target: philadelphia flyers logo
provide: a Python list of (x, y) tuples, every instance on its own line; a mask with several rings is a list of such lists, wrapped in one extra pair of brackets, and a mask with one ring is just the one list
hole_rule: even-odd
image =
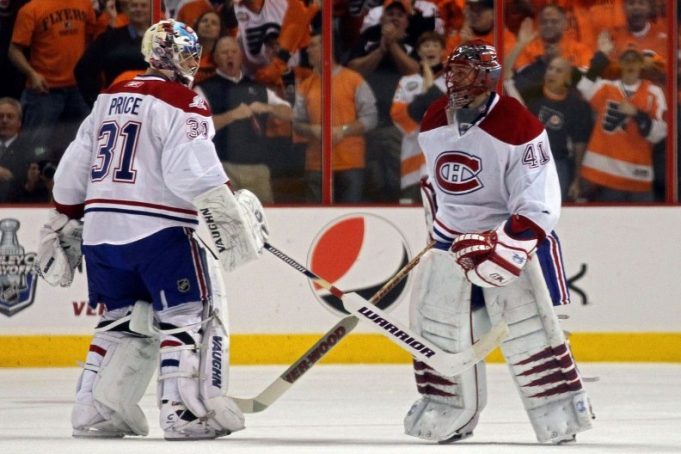
[(444, 192), (455, 195), (460, 195), (470, 193), (479, 190), (484, 186), (478, 177), (478, 175), (482, 169), (482, 162), (479, 158), (460, 151), (447, 151), (442, 153), (436, 158), (434, 171), (435, 175), (436, 183)]

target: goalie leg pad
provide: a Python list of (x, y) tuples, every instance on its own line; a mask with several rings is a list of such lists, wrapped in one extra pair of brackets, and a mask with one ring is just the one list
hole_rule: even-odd
[[(411, 328), (445, 350), (455, 353), (470, 347), (475, 339), (476, 325), (489, 326), (484, 309), (471, 314), (471, 286), (458, 269), (452, 255), (444, 251), (434, 249), (425, 254), (416, 273), (411, 300)], [(417, 388), (422, 397), (413, 404), (404, 420), (405, 433), (420, 438), (443, 443), (461, 440), (471, 435), (477, 424), (479, 415), (486, 403), (486, 385), (485, 366), (482, 362), (458, 376), (449, 377), (442, 375), (421, 362), (415, 361), (414, 366)], [(480, 332), (484, 332), (484, 326), (480, 326)]]
[[(148, 426), (145, 416), (138, 404), (147, 388), (156, 367), (158, 352), (158, 339), (153, 337), (142, 337), (123, 331), (97, 331), (91, 344), (84, 369), (78, 381), (76, 400), (72, 414), (73, 436), (78, 437), (121, 437), (127, 435), (148, 435)], [(131, 311), (129, 307), (108, 312), (104, 319), (112, 327), (121, 327), (115, 321)]]
[(244, 417), (234, 401), (225, 395), (227, 384), (228, 354), (228, 337), (218, 320), (215, 318), (202, 322), (203, 307), (199, 302), (176, 307), (159, 313), (163, 333), (161, 345), (161, 370), (159, 376), (159, 406), (161, 410), (161, 424), (166, 439), (173, 440), (211, 439), (227, 435), (244, 428)]
[(511, 333), (502, 344), (501, 348), (536, 434), (538, 441), (558, 443), (573, 440), (576, 433), (591, 428), (591, 408), (580, 375), (552, 307), (552, 303), (537, 260), (530, 260), (525, 271), (518, 280), (503, 288), (484, 290), (489, 314), (493, 323), (500, 319), (506, 320)]

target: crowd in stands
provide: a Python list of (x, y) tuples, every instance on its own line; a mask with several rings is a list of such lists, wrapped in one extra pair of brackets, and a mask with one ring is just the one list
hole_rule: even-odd
[[(322, 120), (323, 116), (321, 7), (333, 7), (333, 34), (331, 119), (333, 198), (334, 203), (419, 203), (418, 183), (425, 163), (416, 140), (420, 122), (429, 104), (444, 94), (443, 62), (457, 44), (477, 38), (493, 44), (501, 35), (500, 54), (504, 56), (504, 92), (522, 101), (546, 126), (566, 202), (657, 202), (665, 199), (667, 111), (676, 94), (664, 92), (673, 65), (668, 61), (667, 8), (666, 0), (504, 0), (505, 19), (501, 33), (496, 33), (494, 0), (174, 0), (164, 0), (164, 14), (189, 24), (197, 33), (204, 49), (193, 89), (210, 104), (214, 117), (217, 152), (236, 188), (249, 188), (265, 203), (320, 203), (322, 191)], [(140, 51), (142, 36), (151, 23), (151, 0), (9, 0), (0, 4), (0, 203), (49, 203), (52, 176), (60, 157), (101, 91), (134, 78), (147, 68)]]

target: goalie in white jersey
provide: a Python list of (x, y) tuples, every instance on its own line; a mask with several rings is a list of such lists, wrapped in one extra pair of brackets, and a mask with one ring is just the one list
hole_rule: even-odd
[[(421, 334), (447, 351), (458, 352), (467, 349), (490, 325), (505, 321), (511, 330), (501, 348), (539, 442), (561, 443), (575, 440), (575, 433), (591, 428), (592, 412), (580, 376), (553, 309), (553, 304), (567, 304), (569, 300), (558, 239), (553, 230), (558, 220), (561, 206), (559, 183), (546, 132), (540, 122), (516, 100), (493, 92), (501, 73), (495, 49), (479, 40), (461, 44), (452, 52), (445, 66), (447, 93), (430, 106), (422, 121), (418, 142), (425, 155), (428, 179), (423, 186), (424, 204), (432, 222), (431, 234), (437, 245), (421, 259), (412, 293), (411, 325)], [(443, 376), (423, 363), (415, 362), (414, 366), (418, 391), (423, 395), (411, 408), (404, 421), (406, 434), (443, 443), (455, 441), (471, 436), (486, 402), (486, 385), (484, 361), (455, 378)]]
[(217, 316), (215, 300), (224, 295), (220, 273), (215, 260), (205, 254), (193, 234), (201, 215), (208, 225), (223, 266), (227, 271), (260, 255), (268, 230), (258, 199), (248, 192), (232, 193), (212, 141), (215, 130), (207, 103), (190, 88), (200, 60), (201, 47), (193, 30), (180, 22), (165, 20), (151, 26), (145, 34), (141, 50), (150, 66), (147, 72), (130, 81), (118, 83), (101, 94), (58, 165), (53, 193), (56, 207), (41, 233), (39, 257), (41, 275), (52, 285), (69, 286), (80, 259), (80, 235), (86, 263), (90, 305), (105, 304), (107, 311), (97, 326), (77, 388), (76, 402), (72, 415), (73, 435), (81, 437), (117, 437), (148, 434), (147, 421), (138, 404), (160, 359), (158, 395), (160, 422), (166, 439), (205, 439), (227, 435), (244, 427), (244, 417), (236, 405), (227, 395), (228, 337)]

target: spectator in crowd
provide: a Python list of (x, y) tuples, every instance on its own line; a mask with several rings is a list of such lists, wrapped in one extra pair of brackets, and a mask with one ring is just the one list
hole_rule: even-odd
[(369, 10), (369, 1), (363, 0), (333, 0), (333, 14), (335, 23), (334, 30), (339, 38), (338, 50), (339, 54), (339, 62), (345, 62), (347, 54), (356, 46), (360, 38), (363, 20)]
[(18, 0), (14, 1), (0, 1), (0, 69), (0, 97), (10, 97), (18, 99), (21, 95), (22, 89), (25, 83), (25, 78), (21, 72), (13, 65), (9, 59), (8, 54), (14, 24), (19, 8), (29, 1), (27, 0)]
[(463, 25), (464, 19), (463, 8), (464, 4), (463, 0), (437, 0), (438, 11), (438, 15), (442, 18), (445, 31), (444, 32), (445, 41), (451, 36), (457, 34)]
[(219, 38), (228, 34), (227, 30), (223, 24), (220, 16), (215, 10), (210, 10), (200, 15), (193, 27), (199, 37), (199, 41), (203, 49), (199, 69), (195, 77), (194, 84), (198, 84), (215, 74), (216, 67), (213, 57), (215, 46)]
[(213, 4), (208, 0), (181, 0), (178, 5), (174, 18), (179, 21), (189, 25), (196, 24), (200, 17), (208, 12), (215, 11)]
[[(32, 1), (26, 4), (20, 9), (16, 20), (9, 51), (10, 60), (27, 78), (27, 84), (21, 96), (21, 100), (24, 110), (23, 127), (25, 133), (30, 135), (36, 148), (47, 148), (50, 144), (56, 147), (55, 152), (60, 155), (74, 135), (80, 122), (87, 114), (89, 110), (78, 89), (73, 72), (75, 66), (85, 50), (88, 38), (96, 33), (96, 23), (95, 14), (90, 0), (53, 0), (49, 1)], [(59, 120), (62, 122), (58, 130), (64, 134), (52, 137)], [(30, 52), (30, 60), (26, 58), (25, 52)]]
[(580, 42), (566, 38), (565, 34), (568, 24), (565, 10), (556, 4), (548, 4), (538, 13), (538, 34), (529, 42), (524, 44), (515, 62), (514, 68), (520, 68), (532, 63), (539, 58), (545, 65), (555, 57), (560, 56), (566, 59), (575, 67), (586, 70), (593, 52)]
[[(464, 42), (479, 39), (489, 44), (494, 45), (495, 41), (495, 23), (494, 0), (466, 0), (464, 8), (464, 22), (462, 27), (458, 33), (454, 33), (449, 36), (446, 43), (446, 54), (450, 54), (458, 45)], [(503, 34), (504, 44), (504, 48), (506, 52), (512, 47), (515, 41), (515, 36), (508, 29), (504, 28)]]
[[(308, 7), (303, 0), (242, 0), (234, 5), (234, 11), (238, 21), (238, 35), (245, 59), (245, 70), (248, 75), (254, 75), (256, 80), (269, 86), (277, 86), (281, 84), (280, 80), (283, 75), (299, 64), (300, 60), (299, 51), (307, 46), (309, 42), (309, 26), (315, 16), (320, 9), (320, 1), (312, 1)], [(270, 58), (265, 45), (265, 40), (275, 34), (279, 51), (276, 55)]]
[(115, 28), (124, 26), (129, 23), (129, 18), (126, 12), (127, 8), (128, 0), (95, 0), (92, 2), (96, 17), (98, 29), (103, 30), (110, 28)]
[(89, 45), (76, 66), (74, 72), (78, 86), (86, 102), (91, 107), (101, 90), (109, 86), (122, 72), (131, 70), (144, 71), (147, 66), (140, 51), (143, 35), (151, 23), (151, 6), (149, 0), (127, 0), (126, 13), (130, 22), (125, 26), (109, 29), (100, 35)]
[(238, 21), (234, 10), (234, 6), (235, 0), (222, 0), (216, 9), (220, 16), (222, 24), (226, 31), (226, 35), (236, 37), (238, 33)]
[(364, 32), (369, 28), (378, 26), (379, 27), (384, 8), (392, 3), (397, 2), (402, 3), (408, 14), (408, 19), (407, 36), (406, 41), (410, 46), (415, 47), (419, 36), (423, 33), (429, 31), (436, 31), (437, 33), (444, 34), (444, 22), (439, 16), (438, 5), (432, 1), (426, 0), (385, 0), (383, 4), (370, 9), (363, 20), (360, 32)]
[[(581, 164), (589, 137), (593, 126), (591, 107), (582, 97), (573, 85), (572, 78), (573, 68), (569, 60), (561, 56), (554, 57), (549, 63), (542, 80), (536, 81), (534, 85), (527, 84), (519, 92), (513, 80), (513, 59), (519, 52), (511, 52), (506, 58), (503, 66), (504, 74), (504, 87), (507, 93), (526, 105), (528, 109), (541, 121), (547, 132), (561, 187), (561, 196), (564, 201), (572, 199), (578, 192), (579, 179), (577, 175), (577, 167)], [(531, 41), (532, 32), (530, 23), (524, 22), (519, 31), (515, 49)]]
[[(357, 203), (363, 201), (364, 170), (365, 164), (365, 133), (375, 127), (377, 120), (376, 101), (371, 90), (360, 74), (336, 63), (334, 54), (332, 57), (332, 98), (330, 103), (332, 111), (332, 135), (333, 149), (331, 154), (333, 175), (333, 201), (340, 203)], [(319, 203), (321, 199), (322, 125), (323, 110), (322, 87), (322, 38), (320, 32), (312, 35), (308, 49), (309, 59), (314, 71), (312, 75), (299, 84), (294, 112), (294, 131), (310, 140), (306, 152), (306, 201)]]
[(665, 121), (666, 101), (661, 89), (648, 80), (640, 79), (644, 64), (644, 56), (638, 49), (626, 49), (620, 55), (621, 79), (613, 81), (603, 79), (593, 80), (590, 74), (580, 80), (578, 87), (595, 111), (595, 124), (581, 167), (581, 184), (578, 195), (592, 201), (613, 202), (653, 202), (652, 184), (654, 179), (653, 166), (653, 145), (664, 139), (667, 133), (667, 126)]
[(236, 189), (249, 189), (264, 203), (274, 203), (272, 191), (270, 170), (267, 164), (267, 141), (264, 135), (264, 128), (268, 114), (287, 121), (292, 120), (292, 110), (290, 104), (278, 97), (275, 93), (244, 75), (242, 68), (243, 55), (238, 42), (234, 37), (227, 36), (219, 39), (215, 48), (214, 59), (217, 66), (216, 75), (203, 82), (196, 89), (210, 104), (216, 131), (214, 141), (221, 161)]
[(51, 201), (51, 193), (54, 183), (53, 177), (57, 166), (53, 163), (46, 161), (34, 162), (29, 163), (25, 173), (25, 177), (20, 184), (16, 184), (10, 199), (12, 203), (47, 203)]
[(393, 121), (403, 134), (401, 150), (401, 202), (420, 203), (420, 188), (419, 181), (422, 176), (426, 174), (425, 159), (417, 140), (421, 121), (429, 105), (446, 92), (445, 82), (443, 76), (442, 54), (445, 42), (443, 36), (435, 32), (426, 32), (420, 36), (417, 45), (417, 52), (421, 65), (421, 73), (404, 76), (400, 79), (394, 96), (390, 113)]
[[(626, 24), (611, 30), (611, 36), (614, 46), (614, 55), (618, 55), (629, 48), (636, 48), (644, 55), (645, 63), (642, 77), (661, 83), (665, 80), (665, 66), (668, 42), (668, 36), (666, 30), (666, 23), (662, 21), (652, 21), (653, 15), (652, 0), (624, 0), (623, 6), (626, 18)], [(611, 66), (611, 73), (616, 73)]]
[(20, 134), (22, 122), (22, 111), (21, 104), (14, 98), (5, 97), (0, 99), (0, 203), (12, 202), (18, 187), (23, 185), (28, 165), (34, 157), (33, 148), (28, 145), (24, 136)]
[(369, 29), (363, 34), (358, 45), (352, 52), (348, 67), (360, 73), (370, 86), (377, 100), (378, 118), (377, 127), (366, 135), (367, 141), (367, 195), (372, 202), (397, 202), (400, 195), (400, 165), (401, 133), (393, 124), (390, 115), (392, 100), (399, 79), (404, 75), (418, 73), (419, 63), (409, 55), (413, 49), (406, 42), (409, 13), (402, 2), (392, 2), (384, 7), (380, 29)]

